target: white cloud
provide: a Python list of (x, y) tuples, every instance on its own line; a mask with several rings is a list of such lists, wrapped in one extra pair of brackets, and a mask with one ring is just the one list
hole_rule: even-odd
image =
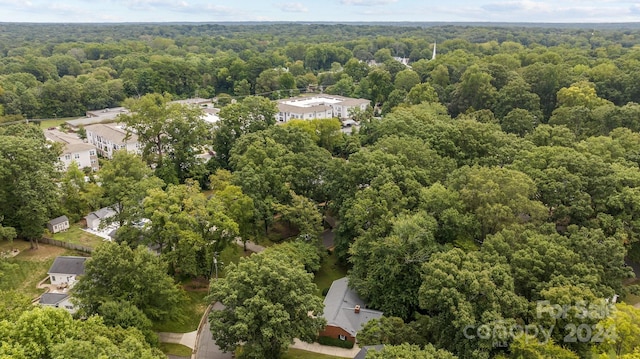
[(341, 0), (341, 3), (345, 5), (366, 6), (373, 6), (384, 5), (394, 3), (398, 1), (399, 0)]
[(276, 5), (280, 10), (284, 12), (303, 13), (308, 12), (308, 8), (303, 5), (302, 3), (298, 2), (293, 2), (291, 3), (281, 3)]

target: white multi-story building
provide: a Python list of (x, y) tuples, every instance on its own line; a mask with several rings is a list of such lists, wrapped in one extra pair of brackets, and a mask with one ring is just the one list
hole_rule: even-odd
[(50, 141), (60, 143), (63, 145), (62, 153), (59, 158), (63, 170), (66, 170), (72, 162), (76, 162), (80, 169), (88, 167), (95, 171), (99, 169), (96, 147), (91, 144), (86, 143), (74, 134), (69, 134), (56, 130), (45, 130), (45, 137)]
[(87, 126), (85, 129), (88, 142), (96, 147), (99, 153), (104, 157), (111, 159), (115, 151), (123, 149), (129, 152), (137, 153), (141, 153), (141, 147), (135, 134), (131, 134), (129, 138), (126, 140), (127, 133), (122, 124), (114, 123), (108, 124), (98, 124)]
[(331, 118), (335, 117), (344, 120), (349, 119), (349, 111), (354, 108), (358, 108), (364, 111), (370, 104), (370, 100), (351, 98), (335, 95), (321, 94), (307, 97), (296, 97), (277, 101), (278, 112), (276, 115), (276, 121), (282, 123), (287, 122), (292, 119), (303, 119), (307, 120), (316, 119)]

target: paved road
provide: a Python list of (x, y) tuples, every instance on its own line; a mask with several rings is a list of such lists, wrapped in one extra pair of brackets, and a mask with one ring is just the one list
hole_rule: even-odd
[[(215, 343), (210, 332), (210, 325), (208, 319), (205, 324), (202, 328), (200, 335), (196, 344), (197, 346), (196, 359), (229, 359), (233, 358), (232, 353), (223, 353), (218, 347)], [(225, 307), (220, 303), (215, 303), (211, 310), (220, 310)]]
[(323, 244), (324, 247), (328, 249), (334, 247), (334, 244), (335, 234), (332, 230), (328, 229), (326, 229), (326, 230), (322, 232), (321, 236)]
[[(265, 246), (258, 245), (250, 241), (246, 241), (246, 248), (247, 250), (255, 253), (259, 253), (265, 250)], [(244, 245), (245, 245), (240, 237), (236, 237), (235, 241), (238, 246), (244, 247)]]

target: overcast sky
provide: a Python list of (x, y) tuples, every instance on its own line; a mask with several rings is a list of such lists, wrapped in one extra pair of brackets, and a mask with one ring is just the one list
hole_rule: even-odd
[(640, 0), (436, 0), (281, 0), (77, 0), (0, 0), (0, 22), (156, 22), (183, 21), (198, 22), (239, 21), (418, 21), (426, 22), (439, 21), (541, 22), (640, 22)]

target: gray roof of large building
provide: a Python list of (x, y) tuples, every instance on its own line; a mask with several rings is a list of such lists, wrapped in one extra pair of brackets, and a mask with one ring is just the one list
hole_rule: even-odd
[(85, 269), (84, 265), (87, 258), (86, 257), (70, 256), (60, 256), (55, 259), (48, 273), (68, 274), (80, 275), (84, 274)]
[[(87, 128), (84, 129), (88, 132), (93, 133), (106, 139), (114, 143), (125, 143), (125, 139), (127, 135), (127, 130), (123, 128), (123, 124), (113, 123), (108, 124), (97, 124), (85, 127)], [(129, 143), (135, 143), (139, 140), (136, 134), (132, 133), (129, 137), (126, 142)]]
[(68, 217), (65, 215), (58, 217), (53, 219), (49, 221), (49, 225), (50, 224), (53, 226), (61, 223), (68, 222)]
[(108, 218), (113, 216), (117, 213), (115, 211), (109, 207), (105, 207), (93, 212), (92, 212), (85, 217), (87, 220), (100, 219)]
[(48, 305), (54, 305), (59, 303), (69, 296), (68, 295), (67, 293), (46, 293), (41, 296), (41, 297), (39, 301), (39, 304)]
[(361, 349), (354, 358), (355, 359), (365, 359), (368, 352), (371, 351), (380, 351), (384, 347), (383, 343), (378, 345), (370, 346), (366, 346), (362, 348)]
[[(348, 332), (351, 336), (356, 336), (357, 332), (370, 320), (382, 317), (383, 313), (376, 310), (367, 309), (365, 303), (357, 294), (354, 290), (348, 287), (348, 278), (344, 277), (333, 282), (324, 300), (324, 312), (323, 316), (327, 320), (327, 324), (341, 328)], [(360, 312), (355, 314), (355, 309), (356, 305), (360, 305)]]
[(84, 152), (97, 149), (96, 148), (96, 147), (88, 143), (76, 143), (72, 144), (68, 144), (64, 146), (62, 154), (72, 154), (77, 153)]

